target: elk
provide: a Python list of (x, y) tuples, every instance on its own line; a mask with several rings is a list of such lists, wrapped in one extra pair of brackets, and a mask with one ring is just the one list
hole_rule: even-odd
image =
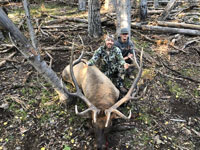
[(78, 111), (77, 105), (75, 105), (75, 113), (82, 116), (90, 112), (91, 117), (96, 140), (96, 146), (98, 150), (106, 149), (106, 135), (112, 125), (112, 119), (117, 118), (115, 117), (120, 117), (124, 119), (131, 119), (131, 110), (128, 117), (121, 113), (117, 108), (124, 103), (130, 100), (135, 99), (136, 92), (133, 92), (136, 87), (138, 82), (141, 77), (142, 71), (142, 61), (143, 49), (140, 57), (140, 65), (136, 64), (139, 70), (137, 75), (127, 94), (122, 98), (118, 102), (119, 96), (119, 91), (107, 76), (106, 76), (95, 66), (87, 66), (86, 60), (82, 59), (83, 52), (77, 60), (73, 62), (73, 49), (70, 60), (70, 64), (64, 69), (62, 73), (62, 77), (65, 81), (73, 83), (76, 89), (75, 93), (68, 92), (69, 95), (78, 97), (84, 101), (89, 108), (81, 112)]

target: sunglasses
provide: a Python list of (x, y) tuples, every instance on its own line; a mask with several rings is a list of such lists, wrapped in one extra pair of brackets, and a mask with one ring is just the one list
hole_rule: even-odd
[(128, 33), (124, 33), (121, 35), (128, 35)]

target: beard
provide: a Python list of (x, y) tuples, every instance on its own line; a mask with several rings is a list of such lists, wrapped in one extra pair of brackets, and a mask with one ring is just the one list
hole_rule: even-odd
[(107, 49), (110, 49), (114, 46), (112, 44), (108, 44), (106, 45)]

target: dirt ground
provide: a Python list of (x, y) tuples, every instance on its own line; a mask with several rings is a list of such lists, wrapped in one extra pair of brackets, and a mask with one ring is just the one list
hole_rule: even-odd
[[(114, 120), (113, 131), (107, 136), (107, 149), (112, 150), (151, 150), (155, 149), (162, 150), (200, 150), (200, 47), (200, 37), (174, 34), (162, 34), (151, 32), (146, 32), (134, 29), (132, 33), (132, 39), (135, 44), (138, 58), (139, 52), (144, 47), (144, 65), (143, 74), (139, 85), (141, 94), (144, 88), (147, 87), (145, 95), (138, 100), (131, 101), (119, 108), (126, 115), (130, 109), (133, 113), (130, 120), (126, 120), (120, 119)], [(49, 83), (33, 68), (16, 48), (1, 46), (0, 53), (0, 62), (13, 52), (17, 52), (11, 59), (7, 60), (4, 65), (0, 67), (0, 150), (47, 150), (78, 150), (82, 149), (87, 150), (94, 150), (94, 136), (91, 131), (91, 120), (76, 116), (74, 109), (75, 104), (67, 105), (60, 105), (58, 96)], [(95, 50), (104, 43), (102, 39), (92, 39), (87, 36), (87, 28), (83, 28), (75, 30), (72, 26), (67, 32), (52, 32), (44, 30), (51, 37), (39, 32), (37, 34), (37, 39), (41, 50), (40, 51), (42, 57), (47, 63), (51, 62), (49, 56), (42, 49), (46, 47), (55, 46), (59, 47), (64, 46), (70, 46), (74, 37), (77, 45), (76, 56), (78, 57), (82, 49), (80, 40), (78, 34), (82, 36), (87, 53), (83, 57), (90, 58)], [(62, 49), (64, 50), (54, 50), (48, 51), (52, 58), (52, 68), (59, 76), (64, 68), (69, 62), (70, 54), (70, 50)], [(59, 7), (57, 9), (62, 13), (63, 9), (71, 14), (76, 14), (77, 12), (68, 7), (63, 8)], [(158, 42), (153, 43), (145, 40), (141, 35), (143, 34)], [(113, 26), (109, 27), (103, 26), (104, 30), (114, 33), (115, 29)], [(164, 41), (172, 41), (175, 39), (175, 45), (179, 50), (176, 49)], [(84, 103), (79, 100), (75, 103), (82, 109), (86, 107)], [(132, 80), (127, 78), (126, 83), (127, 89), (133, 81)], [(186, 43), (192, 41), (182, 51), (180, 50)], [(8, 39), (0, 44), (10, 43)], [(77, 24), (72, 22), (65, 24), (75, 25)], [(11, 49), (7, 52), (2, 52), (7, 49)], [(133, 74), (137, 73), (136, 69)]]

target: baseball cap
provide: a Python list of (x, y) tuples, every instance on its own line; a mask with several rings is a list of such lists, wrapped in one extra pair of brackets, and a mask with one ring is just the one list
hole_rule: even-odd
[(120, 34), (128, 34), (129, 32), (128, 33), (128, 28), (122, 28), (120, 32)]

